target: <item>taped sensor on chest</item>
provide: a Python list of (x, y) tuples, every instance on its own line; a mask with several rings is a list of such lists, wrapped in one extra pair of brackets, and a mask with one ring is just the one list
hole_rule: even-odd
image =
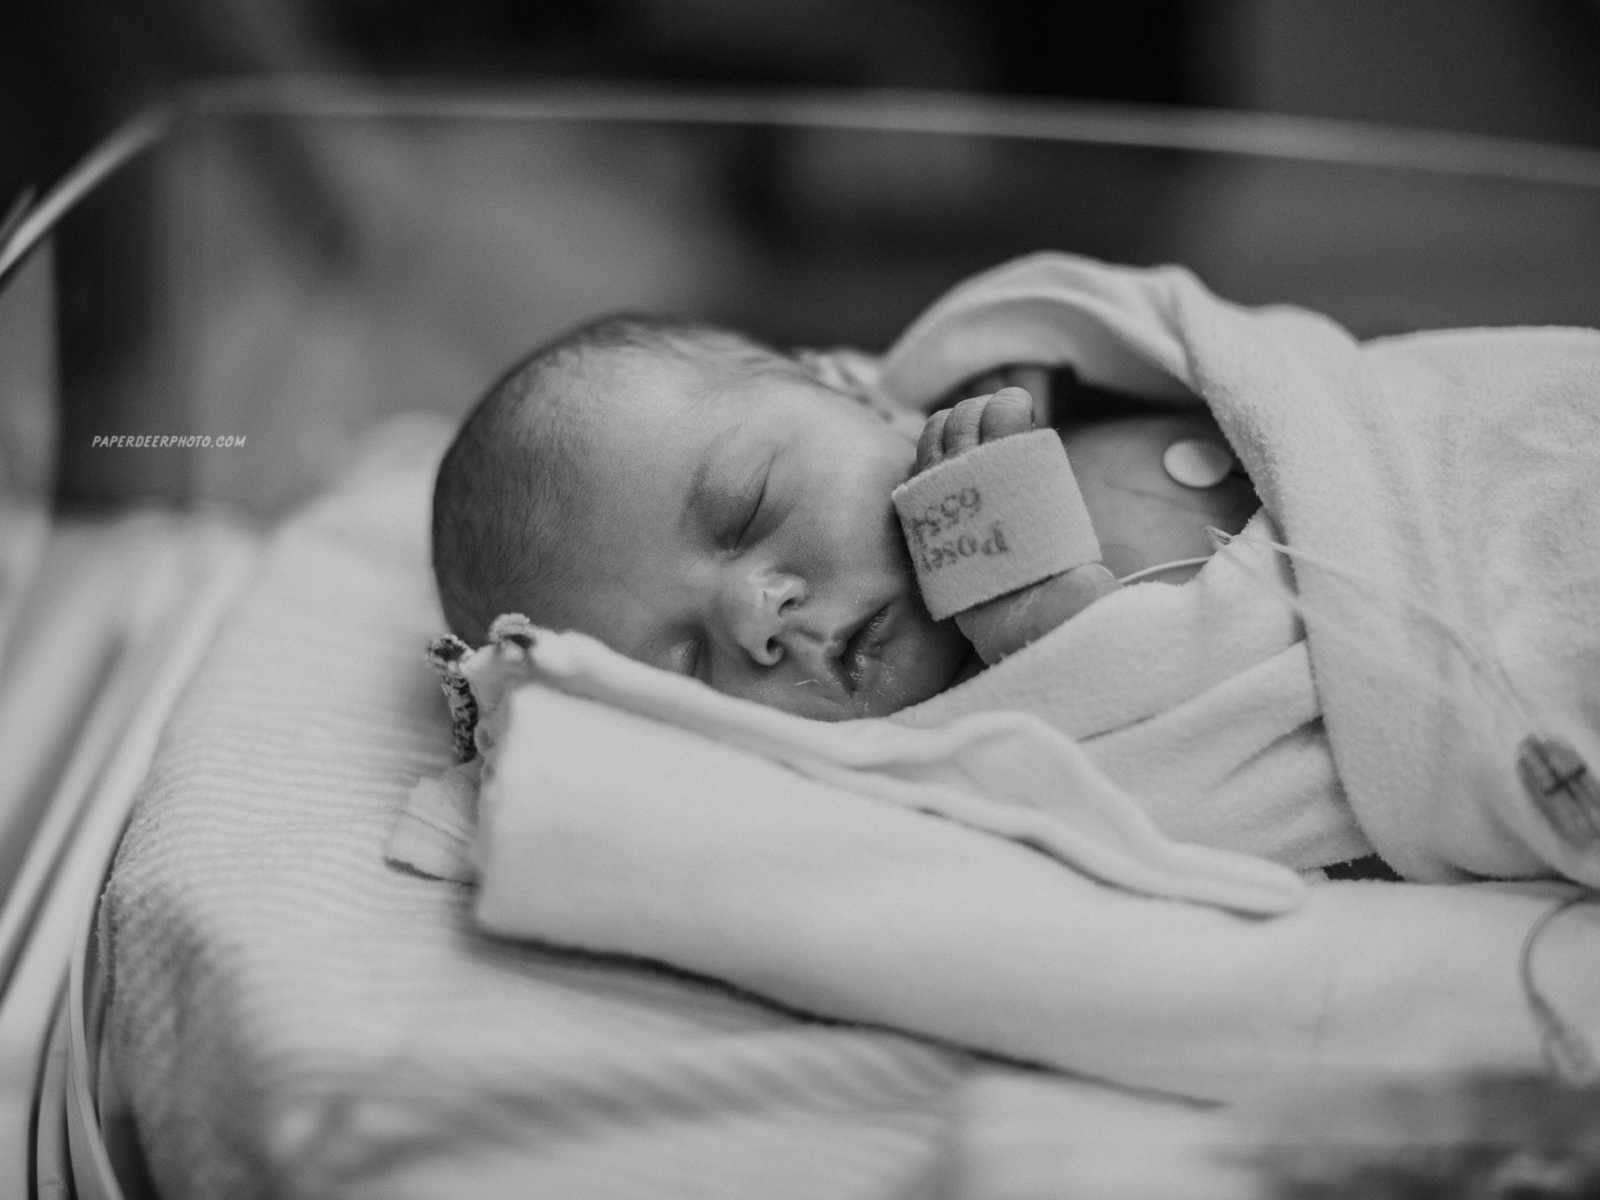
[(1255, 489), (1208, 410), (1201, 403), (1179, 406), (1160, 404), (1084, 384), (1069, 371), (1051, 372), (1050, 418), (1060, 434), (1100, 540), (1105, 564), (1118, 578), (1163, 563), (1207, 556), (1214, 547), (1204, 531), (1208, 525), (1238, 533), (1261, 504)]

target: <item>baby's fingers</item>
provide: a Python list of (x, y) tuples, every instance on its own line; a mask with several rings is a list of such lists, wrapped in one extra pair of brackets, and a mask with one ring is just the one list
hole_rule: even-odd
[(934, 412), (925, 423), (918, 441), (915, 471), (920, 472), (990, 441), (1031, 430), (1033, 423), (1033, 403), (1028, 391), (1012, 385), (995, 393), (969, 397), (951, 408)]
[(1034, 399), (1024, 388), (1012, 386), (997, 391), (983, 411), (978, 432), (979, 443), (987, 443), (1004, 437), (1027, 432), (1033, 428)]
[(936, 465), (944, 459), (943, 442), (944, 428), (952, 410), (944, 409), (931, 414), (925, 423), (919, 437), (914, 468), (915, 473), (919, 473)]
[(944, 458), (951, 458), (975, 448), (980, 444), (980, 430), (984, 412), (993, 399), (992, 395), (985, 394), (964, 399), (952, 408), (942, 430), (942, 449)]
[(989, 441), (1027, 431), (1032, 427), (1032, 399), (1025, 390), (1015, 387), (1007, 387), (991, 395), (970, 398), (956, 405), (943, 429), (943, 452), (946, 459), (967, 452)]

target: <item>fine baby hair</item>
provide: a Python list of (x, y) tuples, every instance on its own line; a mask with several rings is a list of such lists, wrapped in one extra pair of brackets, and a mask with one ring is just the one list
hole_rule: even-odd
[(537, 608), (536, 599), (563, 585), (566, 560), (556, 544), (581, 494), (579, 474), (599, 421), (626, 418), (604, 403), (615, 394), (619, 369), (674, 361), (702, 373), (707, 390), (731, 376), (800, 369), (792, 360), (738, 332), (710, 324), (664, 316), (628, 312), (600, 316), (557, 335), (517, 360), (486, 389), (458, 430), (437, 471), (432, 508), (432, 560), (438, 591), (449, 629), (472, 645), (484, 642), (491, 619), (502, 612)]

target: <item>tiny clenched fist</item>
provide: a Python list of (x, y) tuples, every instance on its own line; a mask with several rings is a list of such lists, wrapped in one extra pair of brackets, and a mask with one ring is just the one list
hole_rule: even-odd
[(1027, 432), (1033, 428), (1033, 400), (1027, 391), (1019, 387), (1007, 387), (993, 393), (966, 398), (952, 407), (934, 412), (925, 424), (918, 442), (915, 471), (920, 473), (943, 461), (1004, 437)]

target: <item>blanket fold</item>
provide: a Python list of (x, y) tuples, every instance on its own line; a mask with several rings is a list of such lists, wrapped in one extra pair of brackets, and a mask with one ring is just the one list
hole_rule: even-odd
[[(502, 762), (510, 745), (526, 741), (577, 747), (629, 746), (621, 776), (607, 783), (626, 793), (654, 792), (659, 800), (635, 799), (693, 811), (694, 796), (714, 780), (716, 790), (747, 791), (733, 780), (754, 767), (741, 766), (745, 759), (771, 766), (761, 785), (770, 790), (827, 789), (855, 800), (884, 804), (949, 820), (972, 830), (1018, 842), (1106, 884), (1144, 894), (1193, 901), (1248, 913), (1273, 914), (1296, 906), (1305, 887), (1291, 871), (1253, 856), (1172, 841), (1160, 833), (1134, 801), (1102, 775), (1076, 744), (1024, 712), (976, 713), (927, 731), (875, 720), (824, 724), (725, 696), (690, 680), (637, 664), (583, 635), (536, 630), (515, 618), (500, 618), (491, 629), (491, 642), (459, 664), (480, 706), (478, 738), (486, 760), (485, 796), (504, 796)], [(527, 680), (593, 702), (563, 737), (533, 721), (512, 725), (508, 696)], [(605, 717), (615, 711), (659, 723), (671, 736), (649, 738), (650, 753), (636, 749), (648, 726), (611, 730)], [(420, 789), (409, 812), (419, 819), (435, 784)], [(719, 765), (685, 766), (716, 751)], [(593, 755), (580, 753), (573, 758), (598, 770)], [(546, 803), (569, 803), (546, 793)]]
[[(541, 685), (509, 692), (486, 768), (479, 833), (477, 919), (491, 933), (656, 960), (731, 983), (805, 1013), (893, 1027), (961, 1046), (1192, 1098), (1236, 1100), (1320, 1075), (1469, 1066), (1537, 1070), (1541, 1051), (1515, 975), (1516, 948), (1546, 902), (1523, 895), (1459, 887), (1322, 884), (1293, 913), (1265, 920), (1104, 886), (1023, 845), (889, 804), (875, 803), (708, 738), (687, 739), (676, 726)], [(1564, 1011), (1582, 1016), (1585, 1036), (1599, 1036), (1600, 978), (1590, 968), (1593, 936), (1543, 953)], [(582, 741), (586, 754), (551, 750)]]

